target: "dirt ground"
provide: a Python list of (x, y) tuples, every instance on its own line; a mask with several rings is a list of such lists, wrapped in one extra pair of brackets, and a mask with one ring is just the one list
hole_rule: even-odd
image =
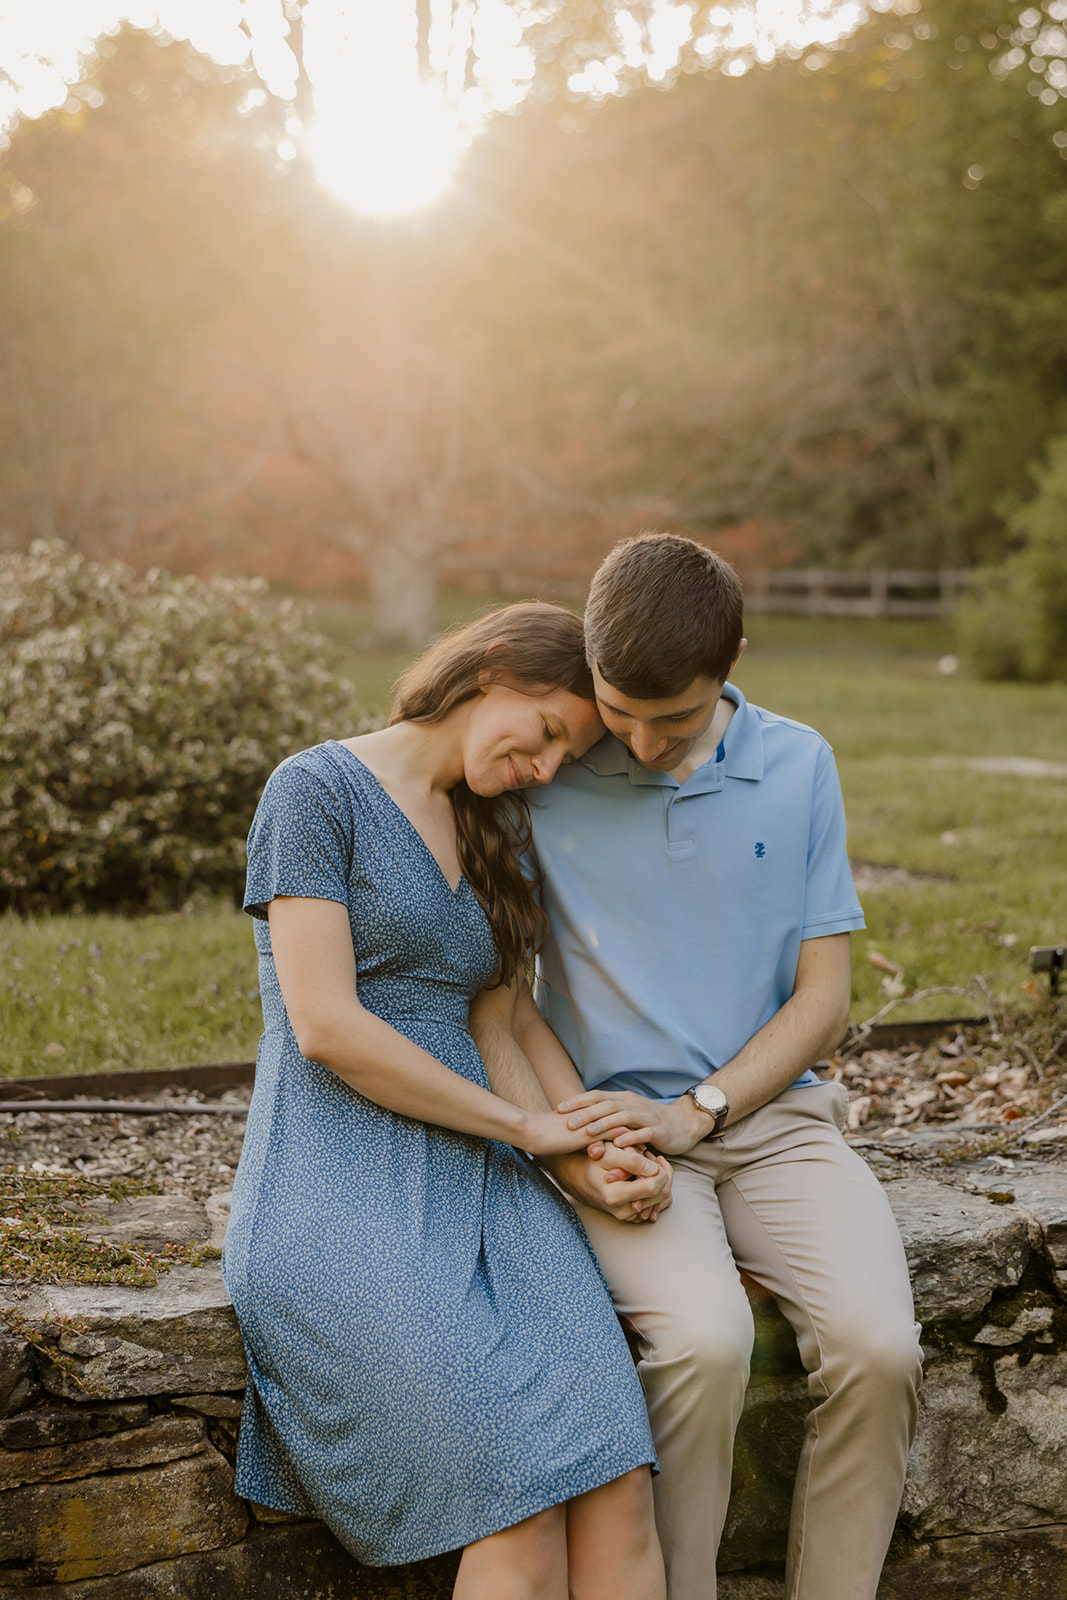
[[(1062, 1015), (1040, 1029), (1003, 1025), (950, 1030), (923, 1049), (863, 1050), (856, 1044), (826, 1065), (826, 1074), (846, 1084), (850, 1097), (848, 1138), (877, 1166), (889, 1159), (950, 1162), (959, 1157), (984, 1158), (998, 1165), (1067, 1159), (1067, 1033), (1059, 1034)], [(0, 1110), (0, 1164), (83, 1174), (94, 1179), (158, 1185), (161, 1191), (200, 1200), (231, 1187), (240, 1154), (250, 1090), (232, 1090), (211, 1101), (174, 1089), (147, 1098), (159, 1109), (150, 1114), (15, 1112), (8, 1101)], [(218, 1107), (199, 1114), (177, 1114), (166, 1109), (174, 1102)]]
[(138, 1185), (158, 1184), (160, 1191), (203, 1201), (210, 1195), (231, 1188), (243, 1142), (245, 1121), (241, 1112), (250, 1099), (251, 1089), (227, 1091), (224, 1096), (201, 1103), (215, 1107), (234, 1105), (235, 1115), (213, 1110), (200, 1115), (167, 1113), (168, 1102), (189, 1105), (200, 1100), (186, 1091), (172, 1091), (136, 1099), (159, 1105), (159, 1114), (11, 1112), (5, 1102), (0, 1109), (0, 1165), (32, 1167), (51, 1172), (78, 1172), (104, 1182), (119, 1179)]

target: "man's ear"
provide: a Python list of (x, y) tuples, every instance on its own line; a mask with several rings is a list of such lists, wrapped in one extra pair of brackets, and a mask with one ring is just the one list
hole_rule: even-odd
[(748, 643), (747, 638), (742, 637), (737, 653), (724, 680), (729, 679), (737, 665)]

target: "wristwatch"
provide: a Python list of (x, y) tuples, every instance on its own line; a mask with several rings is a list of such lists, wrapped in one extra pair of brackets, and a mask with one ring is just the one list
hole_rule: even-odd
[(720, 1134), (730, 1110), (728, 1099), (722, 1090), (707, 1082), (701, 1082), (689, 1088), (687, 1092), (699, 1108), (713, 1119), (713, 1124), (706, 1138), (712, 1138)]

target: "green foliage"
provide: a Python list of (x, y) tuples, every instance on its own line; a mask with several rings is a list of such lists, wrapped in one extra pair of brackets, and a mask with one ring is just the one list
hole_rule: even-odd
[(691, 37), (672, 85), (577, 100), (582, 63), (614, 59), (626, 87), (640, 81), (639, 50), (618, 50), (623, 0), (548, 0), (525, 17), (539, 88), (519, 115), (491, 121), (466, 155), (462, 180), (436, 208), (388, 226), (351, 216), (322, 191), (306, 158), (277, 159), (287, 111), (256, 88), (252, 71), (216, 68), (188, 47), (129, 29), (102, 43), (64, 109), (13, 129), (0, 180), (0, 483), (9, 544), (56, 532), (95, 554), (129, 552), (188, 570), (262, 570), (310, 587), (366, 576), (376, 599), (375, 631), (407, 643), (430, 628), (437, 567), (489, 578), (587, 576), (606, 545), (645, 522), (669, 522), (721, 541), (747, 566), (794, 559), (853, 565), (953, 565), (998, 559), (1008, 536), (997, 506), (1026, 492), (1028, 464), (1067, 426), (1067, 234), (1064, 0), (928, 0), (869, 14), (853, 37), (763, 64), (743, 37), (743, 14), (700, 1), (688, 8)]
[(263, 247), (258, 233), (273, 184), (270, 137), (281, 129), (277, 107), (239, 107), (251, 77), (222, 69), (187, 45), (126, 28), (118, 39), (101, 38), (65, 105), (0, 136), (0, 298), (7, 313), (0, 322), (0, 491), (4, 506), (4, 543), (28, 544), (33, 537), (60, 537), (94, 554), (125, 554), (147, 521), (173, 535), (175, 522), (202, 525), (224, 519), (232, 474), (248, 461), (239, 424), (222, 431), (205, 426), (205, 395), (240, 383), (216, 361), (194, 381), (189, 352), (217, 349), (217, 318), (227, 318)]
[[(1060, 684), (984, 683), (961, 672), (944, 678), (936, 666), (947, 645), (941, 624), (925, 624), (928, 642), (923, 646), (919, 625), (754, 617), (747, 629), (752, 639), (735, 674), (750, 700), (817, 727), (834, 746), (848, 817), (850, 855), (878, 867), (905, 868), (912, 880), (862, 890), (867, 931), (853, 937), (853, 1019), (869, 1018), (885, 1001), (881, 971), (866, 962), (868, 950), (875, 949), (904, 968), (907, 989), (966, 984), (974, 973), (986, 977), (999, 1004), (1022, 1004), (1029, 945), (1059, 943), (1067, 933), (1067, 864), (1061, 844), (1067, 792), (1067, 686)], [(969, 764), (992, 757), (1035, 759), (1049, 763), (1046, 774), (978, 771)], [(939, 997), (899, 1016), (972, 1011), (974, 1000)]]
[(1019, 680), (1030, 677), (1023, 665), (1034, 608), (1024, 564), (1016, 557), (998, 566), (985, 568), (977, 575), (974, 587), (962, 602), (958, 622), (959, 647), (971, 670), (981, 678), (994, 681)]
[[(871, 14), (851, 39), (764, 67), (735, 58), (744, 75), (682, 75), (668, 93), (645, 87), (606, 102), (591, 116), (539, 105), (488, 131), (469, 153), (468, 178), (520, 224), (540, 276), (507, 340), (538, 338), (546, 370), (532, 375), (543, 414), (555, 402), (561, 460), (586, 439), (585, 482), (628, 502), (632, 519), (671, 520), (723, 544), (745, 566), (796, 559), (854, 566), (964, 565), (1000, 551), (1006, 531), (994, 508), (1006, 491), (1017, 493), (1045, 437), (1063, 429), (1067, 231), (1061, 98), (1025, 59), (1038, 34), (1010, 0), (926, 0), (903, 13)], [(1040, 56), (1054, 78), (1067, 37), (1051, 24), (1060, 0), (1049, 0)], [(595, 49), (611, 4), (588, 7), (569, 48)], [(514, 272), (498, 237), (486, 231), (502, 277)], [(537, 547), (548, 555), (550, 534), (538, 529)]]
[(70, 1317), (49, 1313), (32, 1321), (23, 1316), (17, 1306), (2, 1306), (0, 1310), (0, 1321), (15, 1337), (25, 1340), (43, 1359), (77, 1385), (88, 1399), (111, 1399), (111, 1394), (105, 1387), (79, 1373), (73, 1357), (59, 1349), (59, 1344), (64, 1334), (87, 1335), (91, 1331), (88, 1324)]
[(1009, 525), (1021, 547), (1001, 565), (986, 569), (962, 610), (959, 623), (961, 645), (975, 673), (986, 679), (1015, 679), (1029, 681), (1067, 681), (1067, 435), (1052, 442), (1046, 464), (1035, 471), (1037, 494), (1009, 516)]
[(300, 610), (291, 603), (267, 612), (262, 581), (176, 578), (155, 568), (142, 576), (122, 563), (94, 563), (59, 543), (37, 542), (29, 553), (0, 556), (0, 904), (24, 913), (39, 908), (162, 909), (181, 904), (193, 890), (237, 895), (243, 874), (243, 843), (260, 790), (271, 769), (287, 754), (336, 733), (352, 710), (350, 691), (332, 672), (324, 639), (305, 630)]
[[(222, 1250), (205, 1242), (167, 1245), (161, 1254), (92, 1237), (90, 1230), (105, 1220), (89, 1208), (159, 1191), (157, 1186), (136, 1186), (117, 1181), (103, 1183), (71, 1173), (41, 1173), (10, 1165), (0, 1169), (0, 1196), (5, 1214), (0, 1219), (0, 1275), (8, 1283), (54, 1282), (85, 1285), (118, 1284), (127, 1287), (152, 1287), (176, 1264), (199, 1266), (207, 1259), (219, 1259)], [(52, 1313), (31, 1321), (15, 1306), (0, 1307), (0, 1323), (16, 1336), (26, 1340), (46, 1362), (66, 1375), (89, 1398), (110, 1398), (106, 1388), (79, 1371), (71, 1355), (60, 1348), (64, 1334), (89, 1334), (89, 1325)]]

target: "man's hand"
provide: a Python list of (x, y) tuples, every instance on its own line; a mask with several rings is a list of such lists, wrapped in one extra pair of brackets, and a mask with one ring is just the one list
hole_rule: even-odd
[(594, 1090), (560, 1103), (557, 1109), (566, 1115), (569, 1129), (612, 1141), (620, 1149), (645, 1143), (664, 1155), (680, 1155), (689, 1151), (712, 1131), (713, 1119), (697, 1107), (690, 1095), (684, 1094), (674, 1101), (658, 1102), (630, 1092)]
[[(609, 1143), (598, 1160), (584, 1153), (570, 1154), (550, 1158), (543, 1163), (568, 1194), (576, 1201), (606, 1213), (625, 1223), (652, 1222), (671, 1204), (672, 1169), (666, 1160), (644, 1155), (636, 1149), (617, 1149)], [(650, 1176), (648, 1168), (656, 1168)]]

